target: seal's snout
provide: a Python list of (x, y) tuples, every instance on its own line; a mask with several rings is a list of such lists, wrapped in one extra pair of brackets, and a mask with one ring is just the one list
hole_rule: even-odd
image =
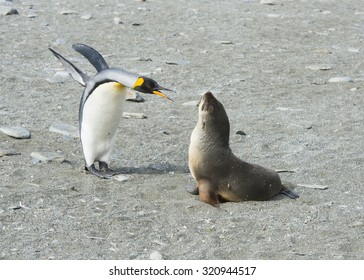
[(214, 107), (215, 102), (216, 104), (216, 100), (215, 98), (211, 92), (206, 92), (202, 97), (200, 103), (201, 107), (200, 107), (202, 112), (203, 111), (212, 112)]

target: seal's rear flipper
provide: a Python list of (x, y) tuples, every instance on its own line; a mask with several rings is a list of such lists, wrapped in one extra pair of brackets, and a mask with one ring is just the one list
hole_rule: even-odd
[(285, 188), (281, 188), (283, 189), (278, 193), (283, 194), (289, 197), (290, 198), (295, 199), (299, 197), (300, 196), (296, 193), (292, 191)]

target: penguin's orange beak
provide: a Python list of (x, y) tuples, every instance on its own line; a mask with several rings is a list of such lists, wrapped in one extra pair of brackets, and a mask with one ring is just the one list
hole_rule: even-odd
[(173, 99), (172, 99), (160, 91), (161, 90), (165, 90), (174, 92), (174, 91), (169, 89), (163, 88), (158, 88), (158, 90), (153, 90), (152, 93), (167, 99), (173, 102), (174, 102)]

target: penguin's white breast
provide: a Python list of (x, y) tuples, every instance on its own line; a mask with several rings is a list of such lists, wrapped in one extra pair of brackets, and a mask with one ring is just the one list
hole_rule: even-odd
[(112, 143), (122, 115), (124, 102), (125, 102), (125, 87), (118, 83), (110, 82), (98, 86), (87, 99), (83, 107), (82, 115), (81, 134), (81, 139), (85, 149), (100, 150), (96, 153), (101, 153), (111, 148), (113, 143)]

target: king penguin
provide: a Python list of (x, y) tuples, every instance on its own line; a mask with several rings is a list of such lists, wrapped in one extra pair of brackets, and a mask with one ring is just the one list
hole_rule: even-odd
[[(110, 68), (101, 54), (94, 49), (84, 44), (73, 44), (73, 49), (80, 53), (96, 68), (97, 74), (91, 78), (80, 70), (68, 60), (54, 50), (50, 48), (49, 49), (78, 83), (85, 87), (81, 100), (79, 108), (79, 126), (80, 136), (85, 162), (85, 169), (98, 177), (108, 179), (118, 173), (109, 168), (108, 165), (116, 137), (116, 132), (122, 115), (125, 98), (126, 89), (129, 88), (144, 93), (157, 95), (172, 100), (160, 91), (174, 91), (169, 89), (159, 86), (157, 82), (150, 78), (131, 73), (119, 68)], [(98, 161), (99, 169), (94, 165)]]

